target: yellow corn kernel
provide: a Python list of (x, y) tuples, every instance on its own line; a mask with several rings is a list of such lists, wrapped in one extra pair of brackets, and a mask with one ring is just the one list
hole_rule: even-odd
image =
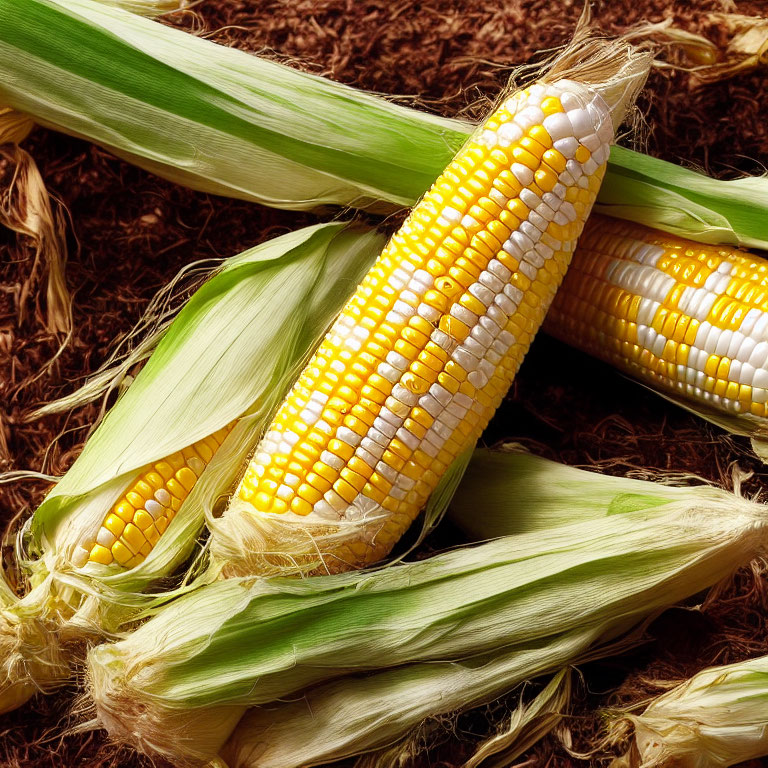
[(91, 550), (89, 557), (90, 561), (105, 565), (110, 565), (113, 561), (113, 556), (110, 550), (96, 543)]

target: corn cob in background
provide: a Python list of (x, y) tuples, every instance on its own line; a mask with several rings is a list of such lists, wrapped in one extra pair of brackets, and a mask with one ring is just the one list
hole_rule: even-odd
[[(415, 204), (477, 127), (468, 121), (439, 117), (206, 40), (91, 0), (27, 0), (23, 7), (13, 0), (0, 0), (0, 68), (9, 75), (0, 82), (0, 99), (43, 124), (83, 137), (169, 180), (211, 193), (246, 199), (281, 208), (310, 209), (329, 204), (390, 210)], [(613, 147), (598, 202), (607, 213), (702, 241), (768, 248), (764, 224), (767, 179), (751, 178), (719, 181), (622, 147)]]
[(768, 755), (768, 657), (762, 656), (747, 661), (705, 669), (683, 683), (653, 699), (640, 715), (616, 712), (609, 713), (613, 720), (609, 731), (614, 739), (624, 737), (628, 725), (634, 730), (633, 747), (625, 756), (614, 761), (614, 767), (637, 768), (642, 765), (647, 768), (671, 768), (676, 765), (696, 768), (720, 768), (743, 763)]
[(577, 40), (556, 60), (548, 74), (532, 86), (507, 97), (449, 165), (392, 238), (320, 345), (265, 433), (221, 520), (211, 520), (213, 558), (226, 573), (335, 572), (364, 566), (385, 557), (428, 500), (447, 468), (476, 442), (509, 387), (563, 277), (602, 180), (614, 133), (648, 74), (649, 58), (624, 44)]
[(545, 332), (614, 366), (684, 406), (731, 431), (757, 438), (768, 435), (768, 260), (727, 246), (704, 245), (634, 224), (596, 215), (590, 218), (573, 259), (572, 266), (545, 322)]
[(480, 539), (501, 534), (501, 539), (375, 570), (309, 578), (228, 579), (209, 584), (167, 606), (123, 640), (91, 649), (87, 669), (100, 723), (114, 740), (186, 765), (212, 760), (238, 724), (222, 755), (229, 768), (287, 768), (325, 762), (394, 743), (425, 720), (494, 699), (522, 681), (574, 662), (589, 650), (590, 656), (609, 652), (599, 644), (619, 636), (650, 615), (719, 581), (763, 549), (768, 531), (764, 507), (709, 485), (676, 487), (585, 472), (526, 455), (489, 456), (481, 451), (468, 470), (474, 484), (459, 494), (459, 508), (470, 512), (452, 518)]
[[(116, 632), (149, 605), (170, 598), (179, 582), (167, 579), (191, 558), (204, 522), (204, 511), (235, 482), (248, 450), (281, 393), (285, 392), (299, 362), (342, 307), (350, 280), (359, 280), (382, 246), (383, 236), (333, 222), (310, 227), (283, 236), (231, 258), (194, 295), (167, 329), (150, 360), (90, 437), (80, 456), (31, 517), (19, 538), (18, 561), (31, 589), (20, 599), (4, 600), (0, 608), (0, 709), (17, 702), (14, 691), (49, 690), (65, 680), (70, 664), (52, 662), (60, 643)], [(67, 662), (77, 663), (77, 654), (71, 653)]]
[[(31, 0), (25, 10), (9, 0), (0, 0), (4, 23), (0, 31), (0, 66), (14, 76), (0, 83), (0, 96), (45, 123), (92, 140), (183, 184), (288, 208), (305, 208), (327, 203), (381, 207), (412, 204), (474, 129), (468, 122), (444, 119), (393, 104), (372, 95), (233, 50), (89, 0)], [(768, 178), (749, 178), (720, 181), (620, 147), (613, 147), (596, 209), (701, 242), (768, 248), (764, 222), (768, 212)], [(168, 110), (179, 93), (185, 95), (186, 112)], [(88, 61), (87, 71), (71, 72), (71, 60)], [(136, 90), (137, 79), (154, 85), (151, 91)], [(751, 419), (739, 418), (735, 430), (740, 431)], [(274, 171), (268, 175), (259, 171), (266, 165)], [(128, 60), (131, 66), (115, 66), (115, 62)], [(87, 108), (79, 95), (89, 93)], [(220, 110), (210, 112), (211, 100)], [(182, 147), (177, 136), (186, 136)]]

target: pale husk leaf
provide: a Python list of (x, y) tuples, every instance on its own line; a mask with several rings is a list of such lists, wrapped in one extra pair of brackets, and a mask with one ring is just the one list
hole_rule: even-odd
[(30, 117), (8, 107), (0, 107), (0, 145), (8, 143), (14, 144), (19, 143), (26, 138), (34, 126), (34, 122)]
[[(535, 650), (529, 653), (516, 648), (509, 653), (500, 652), (493, 657), (466, 661), (413, 664), (368, 675), (353, 675), (310, 689), (294, 700), (274, 703), (250, 710), (242, 719), (219, 754), (229, 768), (294, 768), (317, 765), (378, 750), (360, 759), (359, 768), (382, 768), (407, 763), (406, 757), (415, 758), (428, 740), (430, 729), (439, 727), (430, 718), (487, 701), (510, 687), (510, 680), (525, 674), (533, 675), (542, 658)], [(522, 748), (539, 734), (542, 727), (548, 730), (555, 724), (569, 697), (566, 672), (561, 671), (529, 705), (522, 704), (510, 715), (509, 730), (500, 738), (487, 741), (465, 767), (472, 768), (500, 750), (513, 755), (516, 750), (506, 750), (510, 743)], [(575, 634), (551, 640), (547, 664), (557, 655), (569, 660), (583, 638)]]
[(762, 757), (768, 754), (768, 657), (763, 656), (751, 660), (703, 670), (684, 683), (653, 700), (640, 715), (625, 713), (614, 722), (613, 730), (621, 730), (626, 721), (634, 727), (634, 748), (623, 760), (623, 764), (636, 768), (672, 767), (689, 768), (722, 768)]
[(0, 573), (0, 715), (21, 706), (38, 691), (48, 691), (61, 683), (67, 675), (67, 665), (64, 650), (52, 638), (53, 628), (50, 623), (34, 615), (27, 614), (21, 601), (5, 581), (4, 574)]

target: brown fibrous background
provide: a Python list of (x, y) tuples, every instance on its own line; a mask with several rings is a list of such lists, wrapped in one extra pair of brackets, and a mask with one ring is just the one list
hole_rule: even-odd
[[(185, 264), (197, 259), (229, 256), (276, 235), (319, 220), (315, 215), (283, 212), (186, 190), (154, 177), (85, 142), (36, 127), (23, 146), (35, 157), (56, 207), (68, 216), (68, 285), (73, 297), (73, 335), (55, 362), (50, 363), (63, 339), (44, 330), (45, 303), (38, 295), (19, 303), (31, 268), (30, 247), (8, 230), (0, 230), (0, 470), (31, 469), (59, 475), (73, 463), (98, 412), (97, 404), (31, 422), (26, 416), (37, 406), (72, 391), (102, 363), (115, 343), (128, 333), (154, 294)], [(512, 69), (567, 41), (581, 12), (581, 2), (530, 0), (202, 0), (192, 10), (170, 16), (164, 21), (218, 42), (272, 58), (443, 115), (477, 118), (504, 86)], [(767, 475), (743, 438), (733, 438), (559, 343), (539, 336), (505, 402), (484, 436), (486, 445), (512, 439), (549, 458), (619, 474), (641, 469), (690, 472), (730, 488), (733, 464), (754, 474), (742, 486), (746, 495), (761, 493)], [(647, 642), (633, 652), (585, 666), (565, 738), (577, 752), (589, 748), (601, 732), (600, 707), (635, 703), (662, 689), (659, 681), (680, 680), (711, 664), (732, 662), (768, 652), (768, 589), (759, 568), (746, 565), (697, 611), (685, 606), (667, 611), (648, 628)], [(747, 73), (706, 87), (685, 71), (661, 70), (654, 73), (639, 104), (645, 117), (644, 143), (650, 153), (724, 178), (763, 172), (768, 160), (768, 88), (765, 72)], [(39, 698), (0, 720), (0, 766), (18, 767), (143, 766), (151, 762), (110, 745), (101, 731), (61, 735), (76, 720), (68, 716), (74, 689)], [(706, 17), (713, 10), (765, 15), (766, 2), (639, 0), (607, 0), (593, 10), (597, 21), (607, 32), (620, 32), (639, 22), (672, 19), (676, 25), (724, 45), (723, 32)], [(456, 767), (515, 697), (484, 710), (462, 715), (436, 746), (414, 759), (413, 766)], [(31, 513), (49, 486), (39, 480), (0, 487), (0, 522)], [(546, 738), (515, 764), (535, 766), (587, 765), (570, 756), (559, 737)], [(452, 541), (453, 532), (445, 529), (428, 546), (434, 549)], [(0, 183), (8, 184), (10, 169), (0, 163)], [(672, 53), (685, 66), (685, 55)]]

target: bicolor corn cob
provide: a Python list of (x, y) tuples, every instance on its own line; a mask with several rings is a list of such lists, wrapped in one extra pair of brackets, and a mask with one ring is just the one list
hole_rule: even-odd
[(593, 215), (585, 229), (567, 277), (547, 317), (545, 331), (613, 365), (656, 388), (719, 411), (768, 418), (768, 261), (730, 247), (703, 245), (638, 225)]
[(507, 99), (452, 162), (392, 238), (307, 365), (264, 436), (227, 510), (249, 511), (264, 529), (259, 545), (266, 552), (282, 552), (280, 536), (268, 532), (269, 520), (337, 527), (344, 522), (371, 522), (367, 531), (322, 548), (326, 571), (343, 570), (375, 561), (387, 554), (426, 502), (449, 465), (478, 438), (506, 392), (564, 274), (600, 184), (613, 135), (612, 116), (600, 94), (565, 79), (554, 84), (538, 84)]
[(74, 567), (82, 567), (91, 562), (107, 565), (115, 564), (127, 568), (133, 568), (145, 559), (173, 519), (213, 456), (233, 427), (234, 423), (145, 469), (107, 514), (95, 537), (83, 541), (77, 548), (73, 557)]

